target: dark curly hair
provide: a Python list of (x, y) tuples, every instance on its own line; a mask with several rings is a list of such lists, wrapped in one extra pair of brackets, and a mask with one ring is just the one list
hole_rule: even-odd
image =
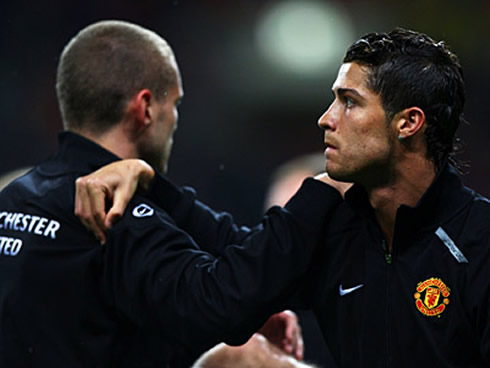
[(367, 66), (369, 70), (368, 85), (373, 91), (380, 94), (387, 119), (391, 120), (398, 111), (414, 106), (421, 108), (426, 116), (427, 127), (425, 134), (428, 158), (434, 162), (438, 170), (447, 159), (460, 170), (460, 164), (454, 157), (461, 147), (460, 139), (456, 136), (457, 127), (465, 120), (463, 114), (465, 95), (463, 71), (457, 56), (449, 50), (443, 41), (437, 43), (427, 35), (414, 31), (397, 28), (388, 33), (371, 33), (364, 36), (352, 45), (347, 51), (343, 62), (354, 62)]

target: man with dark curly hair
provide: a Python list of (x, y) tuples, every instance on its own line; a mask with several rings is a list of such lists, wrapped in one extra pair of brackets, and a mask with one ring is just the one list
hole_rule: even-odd
[[(457, 56), (442, 42), (437, 42), (422, 33), (396, 28), (388, 33), (371, 33), (361, 38), (348, 49), (332, 89), (334, 100), (317, 124), (324, 130), (326, 172), (335, 180), (354, 183), (326, 227), (325, 243), (315, 258), (316, 262), (305, 282), (301, 303), (314, 309), (327, 342), (338, 367), (490, 367), (490, 201), (464, 186), (458, 176), (458, 164), (454, 156), (459, 144), (455, 134), (458, 127), (464, 121), (463, 110), (465, 99), (463, 75)], [(199, 236), (199, 227), (182, 220), (181, 225), (194, 236)], [(94, 228), (94, 219), (105, 218), (100, 212), (83, 219)], [(103, 180), (114, 167), (93, 176)], [(115, 189), (115, 196), (128, 194)], [(112, 194), (114, 189), (101, 185)]]

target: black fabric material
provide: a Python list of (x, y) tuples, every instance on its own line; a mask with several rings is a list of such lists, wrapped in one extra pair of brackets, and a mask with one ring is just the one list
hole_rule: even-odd
[[(227, 246), (219, 247), (219, 257), (200, 249), (193, 238), (181, 230), (168, 214), (154, 202), (156, 190), (165, 187), (172, 198), (171, 206), (192, 208), (195, 204), (193, 191), (178, 189), (159, 174), (148, 197), (138, 195), (131, 201), (125, 214), (109, 233), (107, 245), (102, 246), (83, 227), (74, 214), (75, 179), (119, 158), (92, 142), (72, 133), (61, 133), (60, 150), (54, 157), (10, 185), (0, 193), (0, 367), (145, 367), (188, 366), (195, 355), (221, 341), (241, 345), (273, 313), (283, 309), (288, 296), (298, 288), (298, 282), (310, 265), (330, 212), (340, 201), (340, 197), (334, 190), (319, 182), (309, 183), (302, 189), (285, 209), (274, 208), (257, 227), (241, 232), (240, 245), (223, 236)], [(229, 219), (229, 215), (213, 213), (207, 218)], [(213, 244), (208, 250), (217, 251)]]
[[(392, 254), (388, 254), (386, 245), (365, 192), (360, 186), (353, 186), (346, 194), (346, 199), (336, 210), (326, 227), (324, 244), (315, 255), (315, 264), (302, 282), (301, 292), (291, 299), (287, 306), (293, 308), (313, 308), (325, 339), (338, 367), (345, 368), (376, 367), (490, 367), (490, 205), (489, 200), (464, 187), (454, 169), (446, 164), (427, 191), (415, 207), (401, 206), (397, 212)], [(220, 239), (206, 238), (215, 231), (209, 231), (212, 221), (205, 221), (207, 232), (203, 227), (200, 219), (207, 218), (205, 207), (182, 203), (170, 213), (178, 213), (178, 224), (203, 244), (210, 241), (216, 247)], [(469, 262), (461, 264), (435, 232), (441, 226)], [(231, 242), (235, 233), (239, 242), (243, 229), (236, 227), (229, 218), (226, 227), (222, 221), (216, 221), (215, 225)], [(417, 288), (429, 279), (430, 294), (435, 296), (430, 304), (428, 287), (419, 292)], [(425, 315), (417, 307), (417, 303), (425, 305)], [(341, 296), (340, 287), (351, 292)], [(435, 315), (426, 315), (443, 308), (442, 312)]]
[[(346, 194), (346, 201), (340, 206), (328, 225), (326, 246), (321, 249), (315, 271), (311, 275), (316, 285), (311, 292), (316, 298), (314, 308), (326, 341), (339, 367), (490, 367), (490, 304), (490, 205), (488, 200), (463, 187), (454, 169), (446, 165), (415, 207), (402, 206), (398, 209), (391, 255), (387, 255), (385, 243), (366, 195), (362, 188), (355, 186)], [(430, 316), (421, 312), (417, 306), (417, 301), (425, 303), (428, 290), (417, 291), (419, 284), (428, 280), (443, 281), (440, 286), (431, 285), (432, 290), (439, 295), (427, 309), (429, 314), (443, 307), (442, 313)], [(441, 226), (469, 262), (460, 264), (435, 233)], [(344, 290), (362, 285), (359, 289), (341, 297), (339, 290), (341, 285)], [(446, 298), (442, 293), (445, 284), (449, 294)]]

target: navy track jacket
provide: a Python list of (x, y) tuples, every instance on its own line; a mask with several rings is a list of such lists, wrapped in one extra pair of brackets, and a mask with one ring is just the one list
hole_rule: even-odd
[[(353, 186), (346, 194), (346, 199), (337, 207), (326, 228), (324, 243), (315, 256), (315, 265), (304, 280), (301, 295), (291, 301), (288, 307), (295, 308), (299, 306), (313, 308), (326, 341), (339, 368), (434, 367), (490, 367), (490, 204), (489, 200), (464, 187), (454, 169), (446, 164), (440, 171), (432, 184), (415, 207), (402, 205), (397, 211), (392, 253), (389, 253), (366, 194), (360, 186)], [(190, 200), (169, 212), (176, 222), (201, 244), (217, 244), (211, 218), (202, 215), (203, 211)], [(224, 228), (222, 223), (216, 222), (219, 232), (228, 233), (227, 242), (233, 242), (233, 226)], [(171, 192), (163, 187), (156, 192), (163, 194), (158, 203), (168, 202), (164, 195)]]
[[(59, 153), (10, 185), (0, 193), (0, 368), (57, 367), (161, 367), (183, 365), (181, 358), (174, 365), (171, 358), (179, 348), (197, 354), (221, 341), (236, 344), (244, 343), (271, 314), (284, 309), (287, 297), (298, 289), (299, 283), (310, 265), (330, 212), (342, 200), (337, 192), (319, 181), (309, 180), (284, 209), (275, 208), (267, 213), (261, 224), (252, 229), (227, 226), (233, 222), (230, 217), (209, 211), (195, 201), (193, 192), (178, 189), (159, 176), (147, 197), (135, 196), (123, 217), (108, 234), (108, 242), (103, 247), (84, 228), (74, 214), (75, 179), (119, 158), (94, 143), (73, 133), (61, 133)], [(213, 224), (222, 224), (225, 234), (218, 228), (205, 252), (198, 247), (199, 241), (178, 228), (174, 220), (154, 201), (166, 194), (166, 205), (177, 214), (190, 203), (201, 208), (201, 218)], [(170, 188), (168, 193), (155, 193), (164, 184)]]

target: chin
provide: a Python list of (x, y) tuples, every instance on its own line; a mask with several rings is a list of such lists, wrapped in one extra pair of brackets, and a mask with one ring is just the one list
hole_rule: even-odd
[(159, 169), (162, 173), (166, 174), (168, 169), (168, 157), (165, 158), (161, 160), (159, 165)]
[(341, 170), (336, 170), (333, 168), (329, 168), (327, 165), (326, 171), (329, 177), (334, 180), (341, 182), (349, 182), (349, 183), (354, 181), (352, 173)]
[(157, 156), (159, 157), (154, 157), (152, 161), (148, 163), (150, 163), (150, 165), (160, 172), (165, 174), (167, 172), (168, 164), (168, 157), (166, 156), (162, 157), (162, 155)]

